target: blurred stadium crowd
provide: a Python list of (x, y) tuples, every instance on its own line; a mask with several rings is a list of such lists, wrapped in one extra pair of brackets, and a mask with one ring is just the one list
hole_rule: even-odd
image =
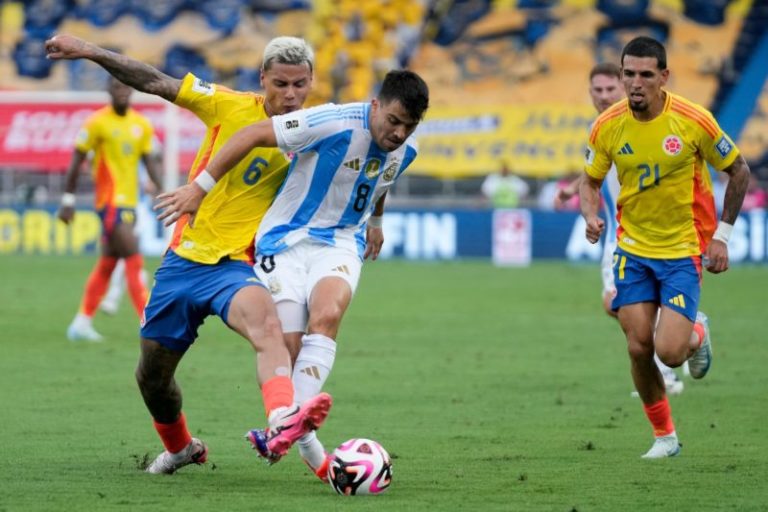
[[(259, 59), (267, 40), (278, 35), (304, 36), (316, 49), (316, 83), (309, 104), (369, 100), (387, 69), (408, 66), (423, 75), (431, 87), (432, 115), (440, 118), (440, 108), (510, 109), (518, 105), (556, 104), (564, 110), (575, 104), (590, 113), (586, 74), (595, 62), (616, 61), (624, 42), (643, 32), (666, 43), (672, 76), (669, 88), (709, 108), (736, 140), (764, 189), (768, 179), (768, 92), (764, 71), (754, 71), (754, 62), (768, 59), (768, 0), (207, 0), (4, 0), (0, 5), (0, 90), (23, 91), (103, 91), (106, 75), (100, 67), (86, 61), (54, 62), (46, 59), (43, 42), (57, 32), (67, 32), (154, 65), (175, 78), (191, 71), (202, 78), (242, 90), (259, 90)], [(452, 170), (442, 163), (412, 175), (394, 191), (401, 196), (450, 198), (454, 203), (478, 201), (482, 180), (503, 165), (501, 158), (496, 166), (480, 160), (476, 169)], [(548, 167), (517, 165), (513, 158), (510, 167), (530, 184), (527, 200), (531, 205), (547, 184), (577, 170), (572, 166)], [(9, 186), (19, 186), (19, 173), (0, 182), (6, 199)], [(11, 172), (1, 160), (0, 172)]]

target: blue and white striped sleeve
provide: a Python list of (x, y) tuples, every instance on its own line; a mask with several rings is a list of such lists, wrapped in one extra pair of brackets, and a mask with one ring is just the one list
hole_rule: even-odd
[(343, 108), (331, 103), (315, 107), (273, 117), (273, 127), (276, 135), (278, 146), (282, 151), (287, 153), (292, 152), (296, 153), (311, 147), (317, 142), (340, 131), (343, 127)]

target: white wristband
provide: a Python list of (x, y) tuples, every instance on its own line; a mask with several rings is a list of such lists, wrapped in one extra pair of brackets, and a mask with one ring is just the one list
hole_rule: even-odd
[(367, 223), (369, 227), (376, 228), (382, 228), (383, 216), (372, 216), (368, 219)]
[(205, 169), (193, 180), (198, 185), (207, 193), (216, 185), (216, 181)]
[(720, 241), (727, 244), (730, 236), (734, 226), (723, 221), (720, 221), (714, 234), (712, 239)]
[(66, 207), (74, 207), (76, 203), (76, 197), (74, 193), (73, 193), (66, 192), (62, 194), (61, 201), (61, 206)]

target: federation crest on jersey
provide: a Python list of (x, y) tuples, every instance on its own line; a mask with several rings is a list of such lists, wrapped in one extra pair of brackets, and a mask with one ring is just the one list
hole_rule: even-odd
[(731, 152), (733, 146), (724, 134), (716, 144), (716, 148), (720, 155), (724, 158)]
[(595, 152), (593, 150), (590, 146), (587, 146), (585, 152), (585, 161), (586, 165), (592, 165), (594, 161), (595, 156)]
[(400, 165), (397, 159), (393, 159), (391, 163), (387, 166), (383, 173), (382, 177), (383, 177), (384, 181), (391, 181), (393, 180)]
[(209, 96), (213, 95), (215, 92), (215, 86), (211, 83), (196, 77), (195, 78), (191, 86), (191, 90)]
[(133, 124), (130, 129), (132, 137), (137, 138), (137, 139), (141, 137), (143, 133), (143, 130), (141, 125), (137, 124)]
[(681, 140), (678, 136), (674, 135), (669, 135), (663, 140), (662, 147), (665, 153), (670, 156), (675, 156), (679, 154), (682, 150), (683, 144)]

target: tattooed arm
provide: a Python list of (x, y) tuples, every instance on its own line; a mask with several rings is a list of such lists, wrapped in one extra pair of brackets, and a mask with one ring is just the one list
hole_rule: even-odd
[(149, 65), (120, 54), (107, 50), (87, 41), (69, 35), (61, 34), (47, 40), (45, 44), (48, 58), (56, 60), (63, 59), (88, 59), (98, 64), (108, 71), (115, 78), (139, 91), (159, 96), (172, 102), (177, 98), (181, 85), (181, 80), (170, 77), (157, 69)]

